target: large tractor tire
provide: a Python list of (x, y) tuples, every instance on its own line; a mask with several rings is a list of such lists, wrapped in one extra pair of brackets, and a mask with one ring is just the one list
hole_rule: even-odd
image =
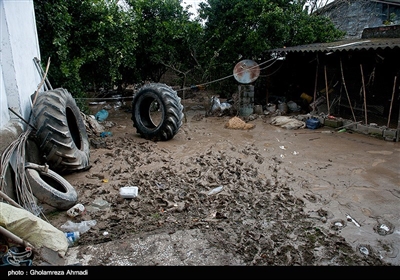
[(154, 141), (166, 141), (172, 139), (178, 132), (182, 125), (182, 121), (184, 116), (183, 111), (183, 106), (181, 103), (181, 99), (173, 89), (165, 84), (159, 83), (154, 83), (143, 86), (134, 96), (132, 102), (132, 115), (133, 125), (141, 136), (143, 138)]
[(70, 208), (76, 204), (78, 197), (77, 192), (70, 183), (61, 176), (50, 169), (47, 169), (43, 166), (28, 162), (25, 166), (25, 172), (33, 193), (40, 201), (56, 208), (60, 210), (66, 210)]
[(52, 170), (59, 173), (70, 173), (78, 171), (86, 170), (91, 167), (89, 162), (90, 154), (90, 147), (85, 125), (80, 112), (72, 95), (66, 90), (62, 88), (51, 90), (38, 93), (37, 98), (32, 110), (34, 124), (37, 130), (35, 135), (42, 157)]

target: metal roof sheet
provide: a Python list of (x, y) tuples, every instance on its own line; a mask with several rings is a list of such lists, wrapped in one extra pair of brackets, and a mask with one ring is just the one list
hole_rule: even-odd
[(350, 51), (359, 50), (371, 50), (384, 49), (388, 48), (391, 49), (400, 48), (400, 38), (369, 38), (367, 39), (351, 39), (326, 43), (318, 43), (289, 47), (277, 48), (269, 50), (269, 52), (332, 52)]

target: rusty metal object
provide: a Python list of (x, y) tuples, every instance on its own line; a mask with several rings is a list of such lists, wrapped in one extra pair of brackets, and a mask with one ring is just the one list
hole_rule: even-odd
[(242, 60), (236, 64), (233, 70), (233, 74), (236, 80), (241, 83), (244, 84), (248, 84), (254, 82), (258, 77), (260, 73), (260, 69), (258, 64), (252, 60)]

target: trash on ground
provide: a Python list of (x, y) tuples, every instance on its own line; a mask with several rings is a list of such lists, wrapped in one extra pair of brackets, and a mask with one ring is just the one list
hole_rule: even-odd
[(211, 99), (211, 112), (214, 113), (218, 111), (223, 112), (228, 109), (231, 108), (231, 104), (230, 104), (226, 102), (220, 102), (219, 98), (215, 96), (212, 96)]
[(94, 115), (85, 115), (85, 114), (81, 112), (82, 118), (85, 124), (86, 130), (88, 134), (88, 136), (97, 135), (98, 135), (103, 131), (105, 130), (104, 126), (97, 121)]
[(68, 221), (59, 227), (65, 232), (79, 232), (80, 234), (83, 233), (87, 232), (92, 227), (96, 225), (97, 224), (96, 220), (92, 220), (82, 221), (78, 223), (73, 222), (69, 220)]
[(350, 215), (346, 214), (346, 216), (347, 220), (352, 222), (358, 227), (360, 227), (360, 224), (351, 217)]
[(223, 186), (218, 186), (220, 187), (217, 187), (213, 189), (209, 192), (208, 191), (208, 195), (211, 195), (216, 194), (222, 191), (223, 190)]
[(69, 247), (73, 246), (78, 240), (80, 237), (80, 233), (77, 231), (73, 232), (65, 232), (65, 235), (68, 241)]
[(365, 247), (360, 247), (359, 250), (362, 254), (367, 255), (369, 255), (369, 250)]
[(247, 129), (251, 129), (255, 127), (255, 124), (251, 124), (247, 123), (238, 117), (234, 116), (236, 117), (231, 118), (228, 122), (228, 123), (225, 124), (225, 128), (236, 129), (241, 129), (245, 130)]
[(102, 109), (95, 114), (95, 119), (100, 122), (102, 122), (106, 120), (109, 114), (107, 110), (106, 109)]
[(121, 187), (120, 190), (120, 195), (124, 198), (133, 198), (137, 197), (138, 193), (138, 187), (136, 186), (129, 186), (125, 187)]
[(294, 101), (291, 101), (287, 102), (287, 105), (290, 110), (290, 111), (295, 112), (299, 112), (301, 110), (301, 106), (300, 106), (296, 103)]
[(110, 131), (106, 132), (105, 131), (100, 133), (100, 137), (104, 138), (105, 137), (111, 137), (112, 136), (112, 132), (108, 132)]
[(28, 247), (20, 246), (13, 246), (9, 248), (6, 245), (3, 252), (3, 250), (0, 251), (0, 266), (32, 266), (32, 261), (34, 257), (34, 254), (32, 248)]
[(306, 123), (304, 122), (291, 117), (285, 116), (277, 116), (272, 118), (270, 124), (282, 127), (282, 128), (291, 129), (295, 129), (304, 128), (306, 125)]
[(316, 118), (311, 118), (306, 120), (306, 127), (310, 129), (315, 129), (320, 127), (320, 121)]
[(85, 212), (85, 208), (84, 205), (79, 203), (79, 204), (74, 205), (74, 206), (67, 210), (67, 215), (71, 217), (75, 217), (79, 215), (81, 215)]
[[(64, 257), (68, 248), (68, 244), (63, 232), (56, 228), (54, 226), (24, 209), (13, 206), (9, 204), (0, 202), (0, 225), (18, 237), (32, 245), (35, 250), (41, 253), (42, 257), (51, 264), (57, 264), (57, 257)], [(50, 254), (51, 250), (57, 254), (52, 253)]]

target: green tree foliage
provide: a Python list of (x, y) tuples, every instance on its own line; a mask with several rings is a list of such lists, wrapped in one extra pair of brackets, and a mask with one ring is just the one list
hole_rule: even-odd
[(196, 64), (192, 54), (195, 48), (196, 41), (202, 30), (200, 24), (191, 21), (189, 12), (183, 8), (180, 0), (128, 0), (127, 3), (131, 8), (130, 13), (136, 24), (139, 43), (135, 54), (138, 67), (142, 80), (146, 80), (159, 81), (162, 75), (169, 69), (171, 69), (181, 76), (190, 71)]
[(308, 14), (303, 9), (304, 1), (262, 0), (207, 0), (200, 4), (200, 17), (205, 25), (205, 35), (203, 43), (203, 57), (209, 59), (207, 67), (210, 77), (216, 76), (216, 72), (230, 74), (234, 65), (241, 59), (264, 59), (265, 51), (273, 48), (318, 42), (328, 42), (339, 38), (344, 34), (337, 30), (327, 18)]
[(146, 80), (158, 82), (163, 74), (169, 69), (175, 72), (179, 78), (177, 82), (184, 86), (187, 82), (199, 84), (215, 80), (231, 74), (234, 66), (240, 59), (266, 59), (262, 56), (271, 48), (318, 42), (326, 42), (339, 38), (340, 34), (328, 19), (319, 16), (306, 14), (302, 8), (305, 1), (265, 0), (205, 0), (200, 5), (198, 21), (191, 19), (188, 10), (182, 7), (182, 0), (89, 0), (34, 0), (35, 13), (42, 57), (44, 61), (51, 57), (49, 77), (53, 85), (65, 87), (75, 96), (90, 91), (96, 91), (100, 88), (111, 89), (115, 86), (122, 90), (124, 85), (139, 83)]
[(49, 75), (57, 86), (65, 87), (75, 95), (90, 90), (96, 90), (101, 87), (108, 88), (120, 84), (127, 79), (126, 75), (135, 68), (135, 50), (137, 43), (134, 23), (114, 0), (105, 1), (99, 0), (86, 1), (76, 0), (35, 0), (34, 2), (39, 41), (42, 57), (51, 59)]

